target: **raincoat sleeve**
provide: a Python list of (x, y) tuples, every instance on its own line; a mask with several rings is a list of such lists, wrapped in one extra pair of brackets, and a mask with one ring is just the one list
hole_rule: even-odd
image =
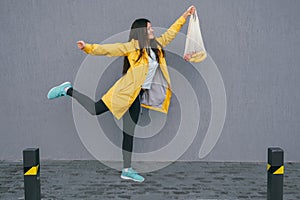
[(158, 38), (156, 38), (159, 43), (164, 47), (170, 43), (176, 36), (184, 24), (185, 24), (186, 20), (185, 18), (181, 16), (181, 17), (176, 20), (174, 24), (171, 25), (169, 29)]
[(134, 40), (131, 41), (126, 43), (104, 44), (90, 44), (86, 43), (86, 45), (84, 49), (83, 49), (87, 54), (96, 55), (100, 55), (112, 57), (113, 56), (128, 56), (129, 53), (135, 51), (137, 42)]

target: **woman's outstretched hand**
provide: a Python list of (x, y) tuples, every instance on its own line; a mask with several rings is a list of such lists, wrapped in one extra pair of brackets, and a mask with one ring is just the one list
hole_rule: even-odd
[(84, 49), (86, 45), (84, 41), (77, 41), (77, 47), (81, 50), (83, 50)]
[(195, 6), (191, 5), (193, 6), (191, 6), (186, 10), (182, 16), (185, 18), (186, 18), (191, 15), (193, 15), (196, 9)]

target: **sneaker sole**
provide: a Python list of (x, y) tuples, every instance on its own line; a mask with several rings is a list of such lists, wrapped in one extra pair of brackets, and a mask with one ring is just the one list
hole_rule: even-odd
[(140, 182), (140, 183), (144, 181), (145, 180), (141, 181), (128, 177), (120, 175), (122, 176), (119, 176), (123, 179), (128, 180), (132, 180), (136, 182)]

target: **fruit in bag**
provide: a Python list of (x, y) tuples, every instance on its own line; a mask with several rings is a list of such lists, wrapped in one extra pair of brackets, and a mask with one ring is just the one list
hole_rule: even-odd
[(190, 18), (187, 33), (186, 41), (185, 45), (184, 58), (186, 61), (193, 62), (199, 62), (203, 61), (206, 57), (207, 56), (202, 37), (199, 20), (197, 15), (197, 11), (195, 9), (195, 12)]

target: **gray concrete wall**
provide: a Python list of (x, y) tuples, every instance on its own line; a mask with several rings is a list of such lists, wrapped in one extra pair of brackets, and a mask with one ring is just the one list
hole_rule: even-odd
[[(253, 0), (245, 1), (223, 0), (197, 1), (161, 0), (157, 1), (125, 0), (90, 0), (86, 1), (72, 0), (26, 0), (22, 1), (12, 0), (0, 0), (1, 77), (0, 82), (1, 95), (0, 118), (1, 127), (0, 142), (0, 160), (18, 160), (22, 158), (22, 149), (29, 147), (40, 147), (41, 159), (93, 159), (82, 143), (74, 125), (71, 98), (65, 98), (49, 101), (45, 96), (52, 86), (67, 80), (73, 82), (86, 55), (77, 49), (76, 41), (81, 39), (94, 43), (98, 43), (114, 35), (129, 29), (134, 18), (145, 17), (150, 19), (154, 27), (166, 28), (192, 4), (197, 7), (204, 40), (208, 53), (217, 65), (225, 85), (227, 100), (227, 110), (225, 124), (221, 135), (215, 147), (208, 156), (202, 159), (208, 161), (265, 161), (267, 146), (281, 146), (285, 151), (286, 161), (300, 161), (298, 150), (300, 123), (300, 97), (298, 76), (300, 72), (300, 25), (299, 16), (300, 0)], [(198, 153), (209, 125), (211, 114), (211, 102), (206, 84), (203, 79), (190, 64), (183, 61), (180, 56), (167, 52), (167, 63), (187, 78), (196, 92), (200, 104), (201, 114), (198, 133), (192, 144), (179, 160), (199, 160)], [(158, 136), (144, 141), (137, 140), (135, 146), (137, 152), (152, 151), (165, 145), (175, 136), (180, 116), (180, 102), (174, 95), (165, 127)], [(117, 59), (105, 72), (97, 89), (99, 93), (98, 99), (121, 74), (122, 59)], [(108, 113), (98, 117), (107, 132), (113, 132), (109, 137), (115, 144), (120, 144), (122, 134), (115, 124), (112, 115)], [(182, 34), (186, 34), (187, 24), (182, 28)], [(146, 119), (141, 119), (140, 124), (144, 123)], [(184, 49), (184, 43), (182, 43), (182, 53)]]

